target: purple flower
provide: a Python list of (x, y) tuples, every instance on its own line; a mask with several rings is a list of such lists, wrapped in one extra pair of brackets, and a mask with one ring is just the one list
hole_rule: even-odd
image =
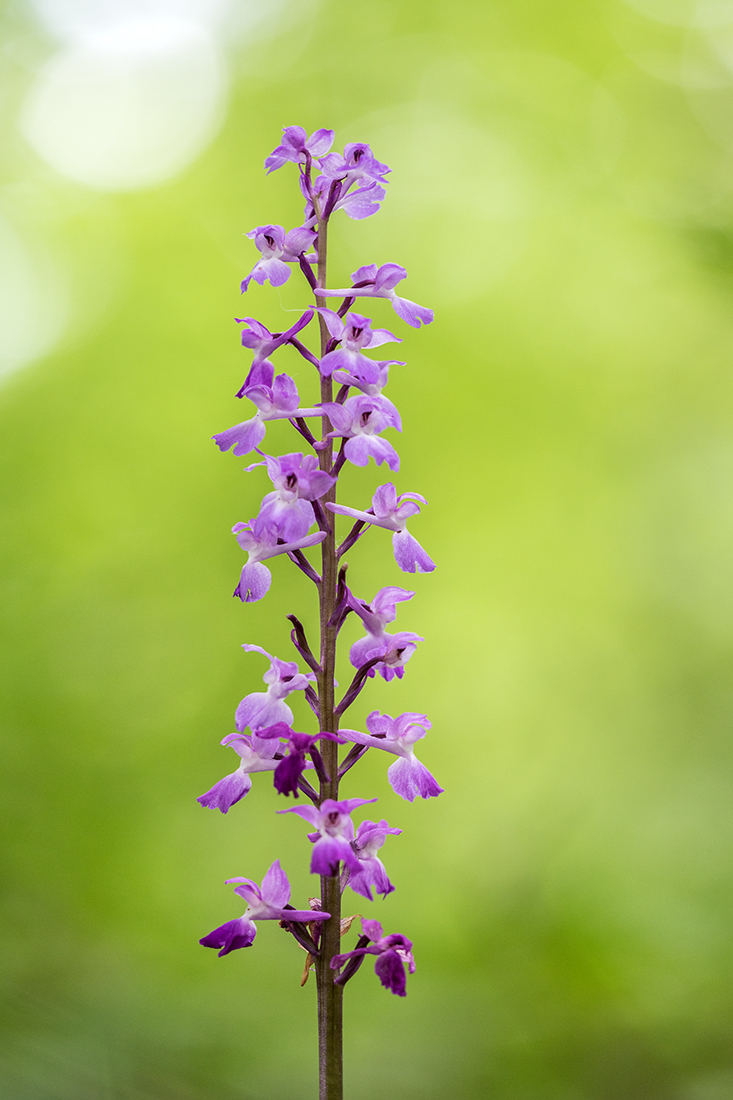
[(414, 743), (424, 737), (431, 724), (425, 715), (414, 712), (407, 712), (394, 719), (375, 710), (367, 717), (367, 724), (370, 734), (344, 728), (339, 732), (346, 740), (386, 751), (399, 757), (388, 769), (388, 779), (394, 791), (406, 800), (412, 802), (416, 796), (424, 798), (434, 797), (443, 792), (429, 771), (414, 755)]
[(380, 466), (384, 461), (394, 473), (399, 470), (399, 457), (390, 443), (380, 438), (379, 433), (390, 427), (401, 430), (399, 415), (393, 405), (381, 396), (371, 397), (364, 393), (348, 398), (343, 404), (324, 402), (321, 407), (328, 415), (334, 430), (329, 434), (329, 438), (344, 437), (347, 441), (345, 447), (346, 458), (356, 466), (366, 466), (370, 457)]
[[(279, 347), (286, 343), (294, 336), (309, 324), (314, 314), (313, 309), (307, 309), (292, 327), (277, 335), (273, 335), (263, 324), (253, 317), (235, 318), (236, 322), (246, 325), (241, 334), (241, 341), (242, 345), (254, 351), (252, 366), (243, 386), (238, 395), (241, 397), (246, 389), (263, 381), (268, 385), (272, 385), (272, 376), (274, 369), (269, 361), (269, 356)], [(253, 376), (253, 370), (261, 364), (266, 364), (271, 370), (269, 381), (260, 376)]]
[(290, 161), (299, 164), (305, 164), (309, 158), (320, 158), (329, 152), (334, 139), (334, 131), (325, 129), (316, 130), (310, 137), (306, 139), (306, 131), (300, 126), (283, 127), (283, 136), (282, 143), (266, 158), (264, 165), (269, 173), (280, 168)]
[(321, 408), (298, 408), (299, 397), (297, 388), (292, 378), (285, 373), (275, 377), (272, 363), (261, 361), (249, 371), (248, 381), (240, 392), (240, 396), (246, 396), (257, 406), (256, 416), (212, 437), (222, 453), (232, 447), (234, 456), (244, 456), (260, 445), (266, 434), (265, 422), (280, 419), (292, 419), (296, 417), (323, 416)]
[(353, 644), (350, 650), (350, 661), (354, 667), (359, 668), (373, 658), (378, 656), (383, 659), (367, 673), (373, 677), (377, 669), (386, 681), (403, 677), (405, 665), (416, 649), (415, 643), (425, 639), (411, 632), (387, 633), (384, 626), (396, 618), (396, 603), (413, 598), (414, 593), (391, 585), (380, 590), (370, 604), (357, 599), (349, 593), (349, 605), (361, 618), (367, 631), (366, 637)]
[[(295, 228), (286, 234), (282, 226), (276, 225), (257, 226), (247, 234), (248, 238), (253, 239), (262, 256), (241, 284), (241, 289), (244, 293), (252, 280), (262, 285), (267, 280), (275, 287), (283, 285), (290, 277), (291, 271), (287, 264), (298, 263), (300, 255), (309, 249), (316, 235), (312, 230), (304, 227)], [(314, 254), (305, 258), (309, 262), (315, 262), (316, 258)]]
[(249, 693), (239, 704), (236, 711), (236, 726), (240, 732), (248, 727), (258, 732), (277, 723), (286, 723), (289, 728), (293, 720), (292, 710), (283, 700), (295, 691), (306, 689), (316, 678), (314, 673), (300, 673), (296, 662), (283, 661), (271, 655), (261, 647), (251, 644), (244, 644), (242, 648), (249, 652), (258, 652), (267, 657), (271, 666), (262, 678), (268, 686), (266, 692)]
[(383, 818), (379, 823), (365, 821), (359, 825), (353, 842), (353, 846), (359, 861), (359, 871), (350, 874), (348, 884), (354, 891), (372, 901), (372, 886), (384, 897), (395, 890), (390, 882), (383, 864), (376, 853), (383, 845), (387, 835), (400, 835), (402, 831), (396, 828), (391, 828)]
[(301, 177), (301, 189), (306, 199), (304, 214), (304, 226), (311, 229), (319, 222), (319, 215), (314, 206), (313, 195), (318, 199), (321, 217), (327, 206), (330, 215), (341, 208), (352, 219), (361, 220), (378, 212), (386, 193), (379, 183), (365, 178), (359, 180), (355, 189), (349, 190), (352, 184), (348, 182), (337, 182), (325, 175), (320, 175), (312, 182), (310, 190), (306, 178)]
[(361, 521), (393, 531), (393, 548), (395, 559), (402, 570), (409, 573), (434, 571), (434, 563), (414, 538), (406, 529), (407, 520), (421, 511), (415, 500), (427, 505), (425, 498), (418, 494), (406, 493), (397, 496), (395, 487), (391, 482), (378, 488), (373, 496), (372, 510), (367, 512), (328, 502), (325, 507), (338, 514), (347, 515)]
[(292, 730), (285, 722), (279, 722), (272, 726), (258, 731), (259, 737), (265, 739), (276, 739), (275, 744), (284, 741), (286, 745), (278, 745), (282, 754), (287, 747), (288, 753), (275, 765), (274, 784), (279, 793), (287, 795), (291, 793), (298, 798), (298, 781), (304, 770), (313, 765), (306, 760), (306, 752), (312, 751), (318, 740), (324, 738), (343, 744), (344, 740), (335, 734), (324, 732), (311, 736)]
[[(411, 974), (415, 972), (415, 964), (412, 952), (412, 942), (402, 934), (392, 934), (384, 937), (379, 921), (362, 918), (362, 926), (365, 937), (375, 942), (370, 946), (362, 947), (350, 952), (334, 956), (330, 964), (332, 969), (338, 969), (351, 959), (364, 957), (368, 954), (376, 955), (375, 971), (383, 986), (398, 996), (406, 996), (406, 977), (403, 964), (407, 965)], [(340, 978), (335, 981), (340, 984)]]
[(217, 949), (220, 957), (236, 949), (251, 946), (256, 936), (255, 920), (322, 921), (330, 918), (330, 914), (320, 911), (301, 911), (284, 908), (289, 903), (291, 888), (287, 878), (277, 859), (270, 867), (263, 879), (261, 888), (251, 879), (239, 877), (227, 880), (227, 884), (236, 883), (235, 893), (247, 900), (247, 908), (241, 918), (230, 921), (211, 932), (199, 941), (204, 946)]
[(332, 338), (341, 343), (342, 347), (328, 353), (320, 360), (320, 370), (322, 375), (328, 377), (337, 369), (369, 379), (372, 383), (379, 380), (379, 364), (362, 354), (362, 349), (375, 348), (389, 342), (402, 342), (387, 329), (372, 329), (370, 319), (352, 312), (348, 313), (343, 320), (333, 311), (324, 307), (318, 310), (325, 321)]
[(368, 144), (360, 143), (350, 143), (345, 146), (343, 155), (333, 151), (320, 160), (322, 171), (332, 179), (344, 178), (345, 182), (350, 186), (355, 181), (364, 178), (385, 183), (385, 176), (392, 170), (387, 166), (377, 161), (374, 157)]
[(261, 563), (268, 558), (312, 546), (322, 542), (327, 532), (319, 531), (290, 542), (282, 542), (275, 525), (258, 525), (256, 531), (257, 518), (247, 524), (237, 522), (232, 529), (240, 546), (248, 555), (247, 561), (242, 570), (239, 582), (233, 594), (243, 602), (256, 602), (265, 596), (271, 584), (271, 574), (268, 568)]
[(284, 541), (289, 542), (303, 537), (315, 520), (314, 510), (310, 502), (326, 493), (338, 479), (318, 469), (318, 459), (313, 455), (305, 456), (300, 452), (278, 457), (265, 456), (264, 463), (255, 463), (245, 469), (251, 470), (258, 466), (265, 465), (276, 489), (264, 497), (258, 517), (251, 523), (255, 537), (266, 527), (273, 527)]
[(308, 836), (314, 844), (310, 869), (314, 873), (330, 876), (338, 874), (339, 862), (343, 862), (352, 873), (358, 873), (360, 866), (359, 860), (350, 842), (354, 835), (353, 826), (349, 815), (355, 808), (377, 801), (354, 798), (336, 802), (332, 799), (325, 799), (319, 807), (303, 805), (280, 811), (297, 813), (318, 830)]
[(394, 263), (387, 263), (378, 268), (376, 264), (365, 265), (352, 274), (352, 279), (355, 285), (351, 288), (329, 290), (320, 288), (317, 293), (322, 297), (379, 297), (389, 299), (397, 315), (412, 327), (419, 328), (421, 323), (428, 324), (434, 319), (433, 311), (395, 294), (394, 286), (407, 276), (406, 268)]
[(218, 809), (224, 813), (247, 794), (251, 788), (252, 782), (250, 777), (252, 773), (276, 770), (279, 762), (273, 758), (278, 749), (278, 742), (263, 739), (254, 733), (250, 736), (240, 733), (232, 733), (224, 738), (220, 743), (234, 749), (241, 759), (240, 767), (233, 773), (225, 777), (217, 783), (207, 792), (197, 798), (198, 802), (207, 808)]

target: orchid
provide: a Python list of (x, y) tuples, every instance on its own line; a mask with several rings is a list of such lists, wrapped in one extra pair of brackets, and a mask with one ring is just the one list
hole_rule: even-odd
[(281, 868), (279, 860), (275, 860), (263, 878), (261, 888), (251, 879), (239, 877), (226, 880), (226, 884), (237, 883), (234, 892), (247, 901), (247, 907), (242, 917), (228, 922), (214, 930), (199, 941), (204, 947), (219, 948), (218, 955), (223, 956), (233, 950), (251, 946), (255, 938), (257, 930), (254, 920), (301, 921), (322, 921), (330, 919), (330, 913), (307, 910), (299, 911), (287, 907), (291, 894), (291, 888), (285, 872)]
[[(406, 978), (403, 964), (407, 964), (410, 974), (415, 973), (415, 964), (412, 952), (412, 942), (401, 934), (383, 935), (382, 927), (379, 922), (362, 918), (363, 939), (374, 941), (372, 946), (362, 946), (353, 951), (337, 955), (332, 958), (330, 965), (333, 969), (340, 969), (347, 961), (357, 959), (362, 960), (366, 954), (376, 955), (375, 971), (383, 986), (396, 995), (402, 996), (406, 995)], [(346, 971), (335, 980), (342, 985)]]
[[(295, 270), (314, 305), (299, 311), (294, 325), (275, 332), (254, 317), (241, 318), (241, 342), (254, 356), (237, 397), (251, 400), (255, 414), (214, 436), (218, 449), (249, 458), (248, 477), (269, 479), (256, 516), (231, 528), (247, 558), (234, 594), (245, 606), (259, 602), (271, 587), (270, 558), (287, 556), (318, 597), (311, 615), (288, 614), (297, 661), (282, 660), (255, 643), (242, 648), (266, 657), (265, 690), (248, 691), (235, 709), (235, 730), (220, 742), (238, 755), (238, 766), (197, 799), (201, 805), (225, 814), (249, 793), (256, 772), (271, 772), (275, 791), (298, 802), (279, 812), (296, 814), (307, 823), (311, 872), (320, 879), (306, 910), (290, 906), (290, 884), (276, 859), (259, 885), (246, 877), (227, 880), (247, 903), (245, 914), (216, 928), (199, 942), (223, 956), (254, 943), (257, 920), (273, 920), (307, 952), (301, 985), (315, 969), (318, 1003), (320, 1096), (325, 1100), (343, 1100), (341, 992), (368, 956), (375, 956), (375, 971), (384, 987), (400, 997), (406, 994), (406, 970), (415, 971), (411, 940), (399, 933), (384, 935), (380, 922), (362, 916), (362, 933), (351, 951), (341, 949), (355, 916), (342, 916), (342, 894), (348, 887), (365, 902), (388, 904), (394, 888), (380, 855), (387, 838), (402, 833), (385, 819), (354, 821), (355, 811), (376, 802), (376, 798), (339, 796), (342, 780), (371, 748), (390, 754), (387, 778), (393, 790), (407, 802), (444, 793), (414, 751), (432, 725), (423, 713), (408, 711), (394, 717), (372, 709), (365, 730), (346, 728), (348, 710), (378, 673), (387, 683), (402, 676), (422, 637), (410, 631), (389, 632), (399, 604), (412, 600), (415, 593), (387, 582), (370, 602), (353, 595), (345, 554), (359, 544), (355, 558), (378, 527), (390, 532), (396, 564), (403, 572), (425, 574), (434, 571), (434, 563), (408, 529), (427, 501), (417, 492), (398, 492), (396, 478), (378, 487), (364, 510), (336, 501), (344, 464), (365, 468), (373, 460), (398, 475), (401, 460), (385, 433), (403, 430), (399, 411), (385, 394), (391, 366), (406, 362), (377, 356), (384, 345), (402, 344), (402, 338), (351, 308), (358, 299), (388, 299), (399, 318), (415, 329), (434, 320), (432, 311), (397, 294), (407, 270), (396, 263), (358, 267), (347, 289), (327, 289), (329, 221), (338, 210), (357, 220), (376, 215), (386, 196), (389, 167), (377, 159), (368, 144), (357, 142), (333, 151), (333, 130), (286, 126), (280, 143), (264, 161), (268, 174), (292, 163), (305, 204), (303, 224), (286, 232), (281, 224), (259, 225), (246, 235), (260, 254), (240, 288), (255, 284), (281, 287)], [(349, 648), (352, 681), (341, 691), (335, 675), (342, 629), (352, 613), (365, 630)], [(272, 455), (262, 448), (269, 422), (282, 420), (298, 433), (298, 449)], [(308, 377), (275, 372), (274, 354), (288, 343), (308, 365)], [(291, 696), (301, 691), (313, 714), (313, 727), (295, 730)], [(337, 545), (335, 515), (352, 519), (351, 532)], [(318, 572), (304, 552), (319, 545)], [(312, 342), (317, 314), (319, 346)], [(277, 630), (277, 617), (268, 619), (268, 630)], [(319, 631), (311, 647), (309, 633)]]
[(414, 755), (414, 743), (424, 737), (431, 724), (425, 715), (414, 712), (407, 712), (394, 719), (375, 710), (367, 718), (368, 734), (349, 729), (341, 729), (340, 733), (345, 739), (367, 747), (378, 748), (399, 757), (388, 769), (387, 775), (393, 791), (411, 803), (416, 796), (427, 798), (436, 796), (443, 792), (429, 771)]
[[(241, 287), (242, 293), (247, 290), (252, 279), (261, 285), (268, 280), (274, 288), (280, 286), (289, 280), (291, 272), (289, 264), (298, 263), (300, 258), (311, 246), (316, 235), (311, 229), (303, 227), (293, 229), (286, 234), (282, 226), (276, 225), (259, 226), (247, 233), (248, 238), (253, 239), (262, 256), (242, 282)], [(305, 256), (306, 262), (315, 262), (316, 257)]]
[(402, 570), (409, 573), (434, 571), (435, 565), (416, 540), (406, 530), (407, 520), (420, 512), (419, 505), (412, 502), (419, 501), (426, 505), (427, 501), (420, 494), (406, 493), (397, 496), (395, 487), (391, 482), (378, 488), (373, 497), (371, 511), (367, 512), (330, 502), (326, 504), (327, 508), (335, 513), (352, 517), (361, 522), (393, 531), (393, 548), (395, 559)]

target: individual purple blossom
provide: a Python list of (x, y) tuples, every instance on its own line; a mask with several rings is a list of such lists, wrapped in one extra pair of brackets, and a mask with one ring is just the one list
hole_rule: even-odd
[[(242, 282), (241, 287), (242, 292), (246, 292), (252, 280), (262, 285), (268, 279), (273, 287), (281, 286), (290, 279), (291, 270), (288, 264), (298, 263), (301, 255), (309, 249), (316, 235), (311, 229), (301, 227), (290, 230), (286, 235), (283, 227), (278, 225), (259, 226), (247, 233), (248, 238), (253, 239), (262, 256)], [(306, 262), (315, 262), (316, 258), (314, 254), (306, 257)]]
[(433, 311), (414, 302), (396, 295), (394, 287), (407, 276), (406, 268), (394, 263), (387, 263), (378, 268), (376, 264), (364, 265), (351, 275), (355, 285), (351, 288), (329, 290), (318, 288), (319, 297), (340, 297), (344, 298), (365, 297), (379, 297), (389, 299), (397, 315), (412, 327), (419, 328), (421, 322), (426, 325), (432, 322), (434, 316)]
[(312, 752), (319, 739), (327, 739), (343, 744), (344, 740), (335, 734), (325, 732), (321, 732), (314, 736), (294, 731), (285, 722), (278, 722), (272, 726), (258, 731), (258, 736), (263, 739), (273, 739), (283, 757), (276, 764), (274, 775), (274, 785), (278, 792), (285, 795), (292, 794), (298, 798), (298, 782), (304, 770), (312, 764), (306, 760), (306, 752)]
[(370, 457), (380, 466), (384, 461), (393, 472), (399, 471), (400, 458), (390, 443), (380, 437), (380, 433), (390, 427), (402, 430), (399, 415), (391, 402), (381, 396), (371, 397), (365, 394), (359, 394), (346, 399), (342, 404), (335, 402), (324, 402), (321, 407), (328, 415), (334, 430), (329, 434), (329, 438), (342, 437), (346, 439), (345, 450), (346, 458), (355, 465), (362, 467), (367, 465)]
[(332, 338), (343, 345), (327, 354), (320, 360), (320, 371), (323, 376), (327, 377), (333, 374), (334, 370), (341, 370), (377, 381), (379, 374), (378, 363), (364, 355), (362, 349), (373, 349), (386, 343), (402, 341), (387, 329), (371, 329), (371, 319), (350, 311), (343, 319), (330, 309), (323, 307), (319, 311), (325, 322)]
[(314, 844), (310, 868), (312, 873), (330, 876), (338, 874), (339, 863), (343, 862), (352, 873), (358, 873), (360, 866), (358, 857), (351, 844), (354, 833), (350, 815), (353, 810), (362, 805), (373, 803), (376, 799), (366, 800), (357, 798), (338, 801), (328, 799), (324, 800), (319, 807), (303, 805), (280, 811), (297, 813), (316, 828), (316, 832), (307, 835)]
[[(395, 994), (401, 996), (406, 996), (406, 977), (404, 967), (406, 963), (411, 974), (415, 972), (415, 964), (412, 952), (412, 942), (402, 934), (391, 934), (384, 937), (381, 925), (378, 921), (362, 918), (362, 927), (365, 937), (373, 941), (372, 945), (363, 947), (333, 957), (330, 964), (331, 968), (338, 969), (351, 959), (362, 958), (368, 954), (377, 956), (375, 971), (383, 986)], [(336, 983), (340, 984), (340, 978), (336, 978)]]
[(309, 158), (320, 158), (329, 152), (334, 139), (334, 131), (326, 129), (320, 129), (316, 131), (307, 138), (305, 130), (299, 126), (283, 127), (283, 138), (281, 144), (266, 158), (264, 165), (268, 173), (278, 169), (290, 161), (299, 164), (306, 164)]
[[(327, 206), (330, 215), (341, 208), (352, 220), (361, 220), (378, 212), (386, 194), (384, 188), (377, 182), (363, 178), (358, 181), (356, 188), (349, 190), (352, 184), (345, 182), (337, 182), (325, 175), (319, 175), (310, 185), (305, 178), (301, 176), (301, 189), (306, 199), (304, 214), (304, 227), (314, 229)], [(314, 201), (318, 202), (319, 210), (315, 206)]]
[(390, 827), (387, 821), (383, 819), (377, 823), (367, 820), (359, 825), (352, 843), (359, 862), (359, 871), (350, 873), (348, 884), (355, 892), (373, 901), (372, 886), (376, 887), (376, 892), (384, 897), (395, 890), (381, 860), (376, 853), (383, 846), (387, 835), (400, 835), (402, 830)]
[(213, 931), (199, 941), (204, 946), (217, 949), (220, 957), (236, 949), (252, 946), (257, 930), (254, 920), (300, 921), (304, 922), (328, 920), (331, 914), (321, 911), (303, 911), (287, 908), (291, 893), (288, 879), (277, 859), (270, 867), (263, 879), (261, 888), (251, 879), (239, 877), (226, 880), (227, 884), (236, 883), (235, 892), (247, 902), (247, 907), (242, 917), (228, 922)]
[(412, 802), (416, 796), (423, 798), (435, 797), (443, 792), (430, 772), (414, 755), (414, 745), (431, 728), (431, 724), (425, 715), (415, 712), (407, 712), (394, 719), (389, 715), (374, 711), (366, 718), (370, 735), (349, 729), (341, 729), (340, 734), (347, 740), (369, 747), (380, 749), (395, 755), (399, 758), (388, 769), (387, 775), (393, 790), (405, 800)]
[[(293, 337), (310, 323), (314, 314), (313, 309), (309, 309), (304, 312), (296, 323), (288, 329), (276, 335), (270, 332), (260, 321), (251, 317), (235, 318), (236, 322), (246, 325), (241, 334), (241, 342), (244, 347), (251, 349), (254, 353), (252, 364), (244, 385), (237, 395), (241, 397), (249, 386), (257, 384), (264, 379), (260, 376), (253, 377), (252, 371), (262, 363), (272, 368), (269, 358), (279, 347), (285, 344)], [(266, 384), (272, 385), (272, 377)]]
[(220, 744), (231, 747), (241, 757), (241, 763), (235, 772), (226, 776), (218, 782), (207, 792), (197, 798), (198, 803), (208, 808), (218, 809), (224, 814), (248, 793), (252, 785), (250, 775), (256, 772), (274, 771), (278, 766), (279, 761), (273, 758), (278, 750), (277, 742), (263, 739), (254, 733), (250, 736), (240, 733), (228, 734)]
[(350, 143), (345, 146), (343, 155), (334, 151), (323, 157), (320, 162), (322, 171), (332, 179), (344, 179), (349, 186), (354, 182), (363, 178), (386, 183), (385, 177), (391, 170), (388, 166), (377, 161), (374, 157), (369, 145), (364, 143)]
[(247, 652), (257, 652), (267, 657), (270, 662), (270, 667), (262, 678), (267, 685), (267, 691), (248, 694), (238, 705), (235, 716), (237, 729), (241, 732), (248, 727), (257, 732), (284, 722), (289, 728), (293, 720), (293, 712), (283, 700), (295, 691), (304, 690), (316, 679), (314, 672), (300, 673), (296, 662), (283, 661), (271, 655), (260, 646), (252, 644), (244, 644), (242, 648)]
[(249, 398), (257, 408), (255, 416), (212, 437), (222, 453), (233, 447), (233, 455), (240, 456), (248, 454), (263, 441), (266, 431), (265, 423), (272, 420), (322, 416), (321, 408), (298, 408), (299, 397), (297, 388), (292, 378), (285, 373), (274, 377), (273, 365), (265, 360), (252, 367), (247, 380), (239, 395)]
[(407, 520), (420, 513), (420, 508), (416, 501), (427, 504), (426, 498), (414, 493), (405, 493), (397, 496), (395, 487), (391, 482), (376, 489), (372, 502), (372, 510), (368, 512), (333, 503), (327, 503), (326, 507), (337, 514), (346, 515), (366, 523), (393, 531), (393, 548), (395, 559), (402, 570), (411, 573), (416, 571), (421, 573), (432, 572), (436, 566), (420, 545), (406, 529)]
[(283, 542), (275, 525), (258, 525), (256, 517), (247, 524), (241, 522), (234, 525), (232, 532), (236, 534), (239, 545), (248, 555), (247, 561), (242, 569), (239, 582), (233, 595), (246, 603), (256, 602), (264, 597), (268, 591), (272, 580), (270, 570), (262, 564), (263, 560), (282, 554), (304, 549), (322, 542), (326, 535), (324, 531), (315, 532), (290, 542)]
[(266, 465), (268, 473), (276, 489), (264, 497), (258, 517), (253, 522), (252, 531), (257, 536), (264, 526), (272, 525), (284, 541), (288, 542), (303, 537), (316, 519), (311, 502), (326, 493), (336, 482), (337, 478), (319, 469), (317, 458), (313, 455), (303, 456), (302, 451), (278, 457), (264, 456), (264, 462), (253, 464), (245, 469), (251, 470), (260, 465)]
[(380, 590), (370, 604), (355, 598), (350, 592), (348, 598), (351, 609), (357, 613), (364, 623), (367, 635), (353, 644), (350, 650), (350, 661), (354, 667), (359, 668), (375, 657), (382, 657), (381, 661), (368, 671), (368, 675), (373, 677), (377, 669), (386, 681), (390, 681), (395, 677), (402, 678), (405, 665), (415, 651), (417, 642), (425, 640), (420, 636), (411, 632), (387, 633), (384, 627), (396, 618), (396, 603), (411, 599), (415, 593), (393, 586), (389, 586)]

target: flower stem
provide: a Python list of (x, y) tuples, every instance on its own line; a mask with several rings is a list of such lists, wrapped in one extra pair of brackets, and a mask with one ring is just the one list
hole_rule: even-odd
[[(331, 959), (340, 951), (341, 890), (340, 878), (336, 876), (321, 876), (321, 900), (323, 909), (331, 914), (330, 919), (323, 923), (316, 967), (318, 1006), (320, 1100), (342, 1100), (343, 1091), (342, 1018), (342, 987), (335, 984), (336, 972), (330, 968)], [(321, 584), (319, 589), (320, 617), (320, 672), (317, 676), (321, 731), (337, 733), (338, 720), (335, 714), (335, 658), (337, 629), (331, 622), (336, 604), (338, 564), (333, 528), (321, 544), (322, 556)], [(320, 745), (328, 781), (320, 781), (320, 799), (338, 799), (338, 743), (324, 739)], [(326, 286), (328, 217), (323, 217), (319, 223), (317, 286), (322, 288)], [(333, 446), (329, 439), (328, 445), (319, 451), (319, 466), (330, 474), (333, 466)], [(321, 402), (333, 401), (332, 378), (321, 376)], [(330, 335), (320, 313), (321, 356), (325, 355)], [(322, 439), (326, 440), (332, 425), (325, 415), (322, 422)], [(336, 501), (335, 485), (323, 498), (323, 503)], [(317, 305), (326, 305), (324, 298), (316, 293)]]

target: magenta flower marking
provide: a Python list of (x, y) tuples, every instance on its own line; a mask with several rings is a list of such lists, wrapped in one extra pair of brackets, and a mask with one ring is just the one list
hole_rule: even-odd
[(279, 860), (275, 860), (264, 877), (261, 888), (251, 879), (239, 877), (226, 880), (227, 884), (236, 883), (235, 892), (247, 902), (247, 907), (242, 917), (228, 922), (213, 931), (199, 941), (204, 946), (217, 949), (220, 958), (233, 950), (251, 946), (255, 938), (257, 930), (254, 920), (321, 921), (329, 919), (331, 915), (324, 912), (302, 911), (286, 908), (292, 892), (288, 879), (281, 867)]
[(359, 859), (351, 843), (354, 833), (350, 815), (355, 808), (378, 801), (374, 799), (353, 798), (340, 801), (329, 799), (324, 800), (319, 807), (306, 805), (294, 807), (278, 812), (283, 813), (289, 812), (297, 813), (313, 826), (316, 832), (307, 835), (314, 845), (310, 866), (311, 872), (330, 876), (338, 874), (340, 861), (354, 873), (358, 873), (360, 868)]
[(415, 964), (412, 952), (412, 942), (402, 934), (383, 935), (382, 928), (379, 922), (362, 918), (362, 926), (365, 938), (375, 941), (372, 945), (359, 948), (353, 951), (337, 955), (332, 958), (330, 965), (332, 969), (339, 969), (349, 960), (362, 958), (368, 954), (376, 955), (375, 971), (383, 986), (395, 994), (401, 996), (406, 996), (406, 977), (403, 965), (407, 965), (411, 974), (415, 972)]
[(406, 493), (397, 496), (395, 488), (391, 482), (378, 488), (374, 494), (371, 511), (362, 511), (334, 503), (327, 503), (326, 507), (333, 512), (351, 517), (366, 523), (393, 531), (393, 548), (395, 559), (402, 570), (409, 573), (434, 571), (435, 565), (420, 545), (406, 530), (407, 520), (420, 512), (420, 507), (415, 501), (427, 504), (425, 498), (418, 494)]
[(362, 619), (367, 633), (365, 637), (353, 644), (350, 650), (350, 660), (354, 667), (359, 668), (375, 657), (382, 657), (380, 663), (370, 669), (368, 675), (373, 677), (377, 669), (387, 682), (395, 677), (402, 678), (404, 671), (404, 666), (416, 650), (416, 642), (423, 641), (422, 637), (410, 632), (392, 634), (385, 632), (385, 626), (396, 618), (396, 603), (411, 599), (415, 594), (401, 588), (390, 586), (379, 591), (370, 604), (349, 595), (349, 605)]
[(432, 322), (434, 316), (433, 311), (410, 300), (397, 296), (394, 287), (408, 275), (404, 267), (394, 263), (387, 263), (378, 268), (376, 264), (365, 265), (352, 274), (354, 287), (342, 289), (319, 289), (318, 294), (323, 297), (340, 297), (344, 298), (365, 297), (379, 297), (388, 299), (399, 317), (412, 327), (419, 328), (421, 323), (428, 324)]
[[(298, 263), (300, 258), (311, 246), (316, 235), (312, 230), (304, 227), (293, 229), (286, 234), (282, 226), (276, 225), (259, 226), (247, 233), (248, 238), (253, 239), (262, 256), (242, 282), (241, 287), (242, 293), (247, 290), (252, 280), (262, 285), (268, 279), (275, 288), (282, 285), (290, 279), (291, 270), (289, 264)], [(316, 262), (317, 256), (305, 256), (306, 262)]]
[(241, 647), (247, 652), (257, 652), (268, 658), (271, 666), (262, 678), (267, 685), (267, 692), (257, 692), (247, 695), (239, 704), (236, 711), (236, 722), (237, 730), (242, 731), (248, 727), (254, 731), (260, 731), (277, 723), (284, 723), (290, 727), (293, 720), (292, 710), (283, 700), (295, 691), (305, 690), (311, 682), (316, 680), (314, 673), (300, 673), (296, 662), (283, 661), (271, 655), (261, 647), (253, 644), (245, 644)]
[(283, 142), (265, 159), (265, 164), (268, 174), (290, 162), (303, 165), (311, 158), (323, 157), (331, 148), (334, 138), (334, 131), (325, 129), (316, 130), (308, 139), (304, 129), (298, 125), (283, 128)]
[(344, 448), (347, 459), (355, 465), (363, 467), (367, 465), (370, 457), (380, 466), (384, 461), (394, 473), (399, 470), (399, 457), (390, 443), (380, 438), (380, 433), (391, 426), (401, 431), (401, 421), (392, 403), (381, 397), (371, 397), (365, 394), (348, 398), (343, 404), (324, 402), (322, 407), (329, 417), (334, 429), (330, 434), (331, 438), (343, 437), (347, 440)]
[(400, 758), (388, 768), (388, 779), (395, 793), (411, 803), (417, 796), (424, 798), (434, 797), (443, 792), (429, 771), (414, 755), (414, 743), (424, 737), (431, 724), (425, 715), (414, 712), (407, 712), (394, 719), (375, 710), (367, 717), (368, 734), (348, 729), (341, 729), (340, 733), (345, 739), (365, 746), (383, 750)]
[(366, 820), (358, 826), (352, 845), (359, 861), (359, 870), (349, 875), (348, 884), (355, 892), (373, 901), (372, 887), (384, 897), (395, 890), (387, 875), (383, 864), (377, 853), (384, 843), (387, 835), (400, 835), (402, 830), (390, 827), (387, 821), (383, 819), (378, 823)]

